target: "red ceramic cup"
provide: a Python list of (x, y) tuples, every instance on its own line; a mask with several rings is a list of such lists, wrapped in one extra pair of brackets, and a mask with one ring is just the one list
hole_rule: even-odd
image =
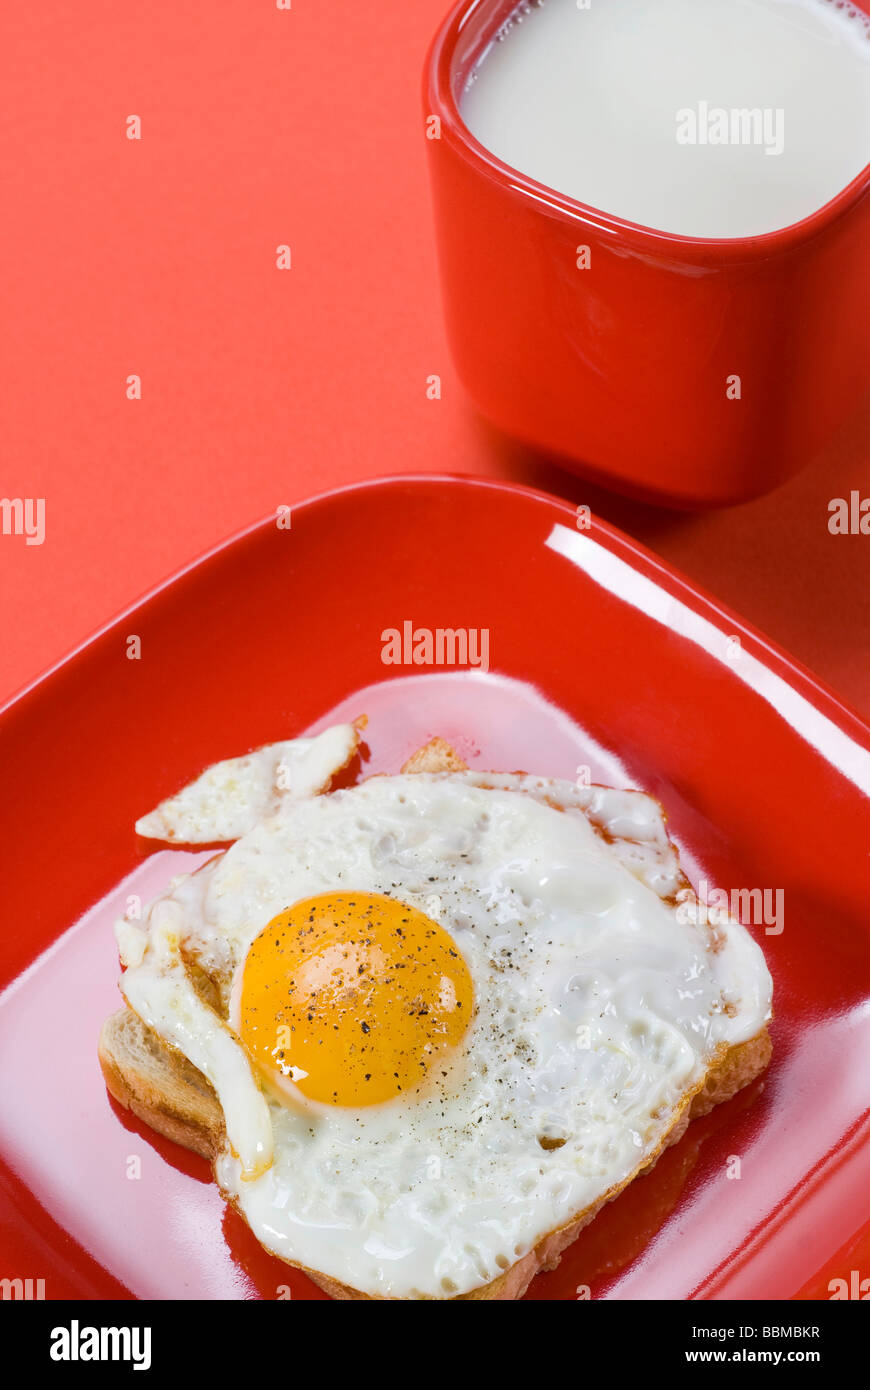
[[(456, 367), (477, 408), (504, 431), (569, 463), (578, 472), (611, 488), (672, 506), (709, 507), (736, 503), (774, 488), (809, 460), (858, 401), (870, 378), (870, 165), (835, 198), (807, 218), (782, 230), (747, 238), (715, 239), (684, 237), (652, 230), (583, 205), (510, 168), (476, 141), (459, 116), (458, 99), (481, 52), (517, 6), (517, 0), (460, 0), (437, 33), (425, 68), (424, 103), (446, 316)], [(578, 269), (578, 247), (588, 247), (589, 269)]]

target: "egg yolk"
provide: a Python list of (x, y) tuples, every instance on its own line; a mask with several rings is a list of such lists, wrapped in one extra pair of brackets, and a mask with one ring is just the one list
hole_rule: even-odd
[(468, 967), (450, 935), (421, 911), (383, 895), (329, 893), (303, 900), (276, 916), (254, 940), (247, 955), (241, 989), (239, 1017), (240, 1037), (259, 1068), (286, 1090), (289, 1080), (309, 1099), (339, 1106), (362, 1106), (386, 1101), (418, 1088), (441, 1059), (460, 1042), (473, 1014), (473, 989)]

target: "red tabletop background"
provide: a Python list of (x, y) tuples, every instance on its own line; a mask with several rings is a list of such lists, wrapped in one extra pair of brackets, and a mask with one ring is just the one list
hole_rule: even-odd
[[(46, 537), (41, 547), (0, 534), (0, 702), (159, 580), (222, 538), (280, 505), (352, 479), (399, 471), (457, 471), (515, 478), (589, 505), (664, 556), (792, 651), (865, 715), (870, 717), (870, 537), (830, 535), (827, 502), (856, 490), (870, 496), (870, 397), (800, 477), (769, 497), (718, 515), (681, 516), (617, 499), (500, 437), (476, 416), (453, 373), (442, 325), (419, 93), (424, 52), (449, 0), (293, 0), (289, 11), (268, 0), (154, 0), (145, 5), (119, 5), (116, 0), (19, 0), (4, 7), (0, 73), (5, 128), (0, 421), (0, 496), (46, 498)], [(427, 377), (442, 377), (442, 399), (427, 400)], [(126, 381), (141, 376), (142, 400), (127, 400)], [(292, 269), (275, 266), (281, 244), (291, 246)], [(141, 117), (141, 140), (126, 138), (130, 115)], [(353, 555), (348, 555), (348, 595), (353, 593)]]

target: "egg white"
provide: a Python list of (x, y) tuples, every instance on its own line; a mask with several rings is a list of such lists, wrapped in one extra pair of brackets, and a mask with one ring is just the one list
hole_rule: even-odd
[[(701, 1082), (717, 1050), (754, 1037), (770, 1015), (771, 981), (758, 946), (738, 922), (719, 929), (715, 950), (707, 928), (682, 921), (675, 898), (684, 884), (656, 802), (642, 795), (519, 776), (467, 774), (375, 777), (350, 790), (288, 802), (166, 895), (183, 923), (177, 952), (126, 937), (129, 966), (122, 986), (131, 1004), (156, 1030), (188, 1055), (211, 1078), (225, 1111), (229, 1141), (215, 1164), (216, 1179), (268, 1250), (374, 1296), (444, 1298), (469, 1291), (497, 1277), (540, 1240), (640, 1169), (660, 1145), (682, 1098)], [(453, 937), (470, 970), (475, 992), (475, 1015), (457, 1056), (420, 1091), (384, 1104), (356, 1109), (266, 1099), (232, 1030), (221, 1022), (221, 1054), (197, 1033), (196, 1019), (173, 1029), (173, 1010), (189, 1011), (197, 997), (180, 959), (180, 943), (221, 984), (225, 1007), (254, 936), (279, 912), (305, 897), (340, 890), (387, 894), (426, 913)], [(270, 1165), (263, 1172), (264, 1132), (254, 1096), (268, 1114)], [(239, 1053), (230, 1064), (224, 1033)]]

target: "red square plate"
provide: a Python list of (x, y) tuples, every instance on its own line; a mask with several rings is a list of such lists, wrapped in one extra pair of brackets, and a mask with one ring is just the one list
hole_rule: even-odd
[[(774, 1058), (766, 1078), (699, 1122), (581, 1236), (555, 1272), (538, 1277), (528, 1298), (595, 1298), (828, 1297), (827, 1282), (865, 1260), (870, 1170), (870, 954), (868, 932), (870, 821), (870, 730), (786, 655), (625, 537), (550, 497), (490, 481), (399, 477), (335, 492), (296, 507), (287, 530), (268, 520), (221, 547), (127, 612), (7, 708), (0, 719), (5, 922), (0, 945), (0, 1136), (3, 1236), (1, 1276), (44, 1279), (46, 1296), (273, 1297), (287, 1285), (295, 1298), (322, 1297), (305, 1278), (266, 1254), (218, 1196), (205, 1163), (138, 1126), (107, 1099), (96, 1058), (97, 1030), (119, 1000), (112, 923), (134, 893), (145, 899), (199, 855), (149, 850), (133, 835), (134, 818), (218, 759), (361, 712), (369, 716), (367, 771), (395, 770), (411, 750), (437, 731), (452, 741), (472, 765), (573, 777), (585, 765), (594, 779), (643, 788), (662, 799), (691, 877), (725, 889), (782, 892), (780, 922), (754, 921), (775, 980)], [(417, 627), (489, 630), (489, 670), (384, 665), (383, 632), (407, 622)]]

